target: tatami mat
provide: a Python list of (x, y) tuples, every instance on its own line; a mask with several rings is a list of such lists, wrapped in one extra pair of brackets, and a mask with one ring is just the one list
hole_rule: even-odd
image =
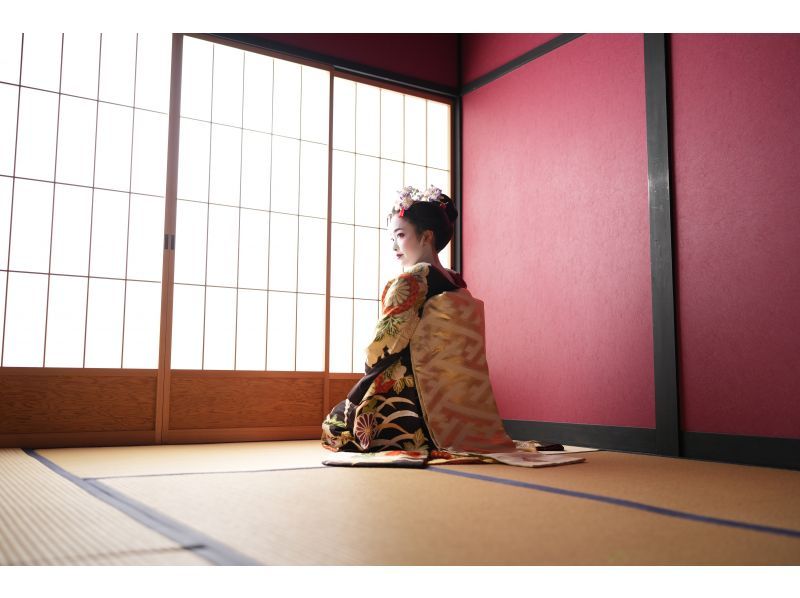
[[(265, 564), (329, 565), (333, 564), (434, 565), (752, 564), (800, 564), (800, 539), (667, 516), (616, 505), (443, 473), (433, 470), (331, 468), (255, 473), (203, 474), (106, 479), (102, 483)], [(587, 464), (561, 469), (578, 479), (587, 468)], [(691, 491), (678, 485), (673, 491)], [(488, 466), (476, 466), (485, 474)], [(624, 487), (636, 485), (631, 478)]]
[[(97, 478), (127, 476), (211, 472), (244, 471), (256, 471), (313, 467), (325, 467), (321, 461), (331, 455), (318, 440), (303, 440), (183, 445), (173, 445), (39, 449), (37, 453), (77, 476), (84, 478)], [(565, 452), (591, 452), (597, 449), (565, 445)]]
[(185, 560), (190, 557), (180, 554), (180, 545), (132, 519), (117, 509), (100, 500), (19, 449), (0, 449), (0, 565), (39, 564), (65, 564), (92, 561), (102, 558), (120, 561), (138, 555), (139, 560), (149, 553), (169, 551), (170, 559)]
[(525, 482), (578, 492), (590, 493), (713, 517), (746, 521), (751, 523), (800, 530), (800, 471), (616, 452), (601, 451), (587, 456), (587, 461), (572, 467), (553, 467), (534, 470), (491, 464), (453, 466), (450, 470)]
[(84, 478), (228, 471), (258, 471), (272, 469), (289, 469), (307, 467), (326, 467), (320, 462), (331, 454), (324, 449), (318, 440), (303, 441), (281, 441), (180, 445), (130, 446), (119, 447), (41, 449), (36, 452), (77, 476)]

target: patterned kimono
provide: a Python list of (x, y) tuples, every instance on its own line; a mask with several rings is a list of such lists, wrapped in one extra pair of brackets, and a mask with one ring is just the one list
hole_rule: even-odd
[(442, 463), (494, 462), (527, 467), (540, 467), (581, 462), (585, 458), (565, 455), (539, 454), (536, 441), (513, 440), (507, 435), (497, 409), (486, 364), (483, 303), (468, 292), (462, 278), (453, 272), (454, 284), (438, 269), (426, 263), (420, 263), (386, 284), (381, 297), (382, 316), (376, 325), (374, 337), (366, 350), (366, 374), (332, 410), (322, 424), (322, 447), (334, 452), (359, 453), (324, 460), (324, 464), (344, 464), (412, 466)]
[(322, 425), (322, 442), (324, 447), (333, 451), (373, 452), (394, 449), (418, 451), (434, 449), (423, 417), (411, 362), (410, 341), (422, 314), (424, 304), (431, 297), (440, 293), (467, 287), (459, 275), (452, 273), (459, 286), (454, 285), (436, 268), (426, 263), (421, 263), (386, 284), (381, 297), (381, 317), (376, 326), (373, 340), (366, 349), (366, 375), (351, 389), (346, 398), (334, 407)]

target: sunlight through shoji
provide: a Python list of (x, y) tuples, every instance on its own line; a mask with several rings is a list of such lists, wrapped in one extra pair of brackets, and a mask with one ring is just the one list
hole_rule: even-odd
[(0, 249), (0, 299), (3, 303), (1, 357), (3, 366), (42, 367), (158, 368), (163, 228), (171, 43), (171, 34), (0, 34)]
[[(386, 282), (402, 272), (392, 253), (387, 228), (387, 217), (400, 189), (407, 184), (423, 189), (432, 183), (450, 195), (450, 105), (343, 78), (335, 77), (334, 82), (334, 101), (332, 163), (331, 311), (330, 366), (331, 372), (364, 372), (364, 350), (372, 339), (374, 326), (380, 315), (379, 299)], [(450, 244), (439, 254), (443, 265), (450, 266)]]
[(172, 367), (178, 369), (289, 371), (323, 371), (326, 303), (329, 95), (330, 73), (320, 69), (188, 36), (184, 38), (182, 78), (172, 342)]

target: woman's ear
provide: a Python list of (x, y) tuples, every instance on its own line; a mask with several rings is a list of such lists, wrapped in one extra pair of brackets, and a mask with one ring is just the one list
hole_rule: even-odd
[(432, 230), (429, 229), (424, 231), (422, 235), (421, 240), (423, 244), (427, 244), (429, 241), (431, 245), (434, 245), (434, 234)]

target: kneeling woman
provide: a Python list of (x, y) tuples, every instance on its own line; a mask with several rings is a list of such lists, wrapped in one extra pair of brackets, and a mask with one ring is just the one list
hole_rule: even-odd
[[(422, 193), (411, 187), (402, 190), (389, 218), (388, 230), (393, 250), (405, 272), (386, 283), (381, 298), (381, 317), (377, 323), (372, 341), (366, 349), (366, 374), (332, 410), (322, 424), (322, 445), (330, 451), (372, 452), (391, 450), (420, 451), (443, 458), (474, 457), (516, 465), (531, 466), (566, 462), (565, 456), (537, 455), (533, 441), (513, 441), (506, 433), (499, 416), (489, 380), (485, 356), (483, 303), (472, 297), (460, 275), (442, 266), (437, 255), (451, 240), (458, 213), (451, 199), (434, 186)], [(578, 462), (585, 459), (572, 457), (567, 462)]]

